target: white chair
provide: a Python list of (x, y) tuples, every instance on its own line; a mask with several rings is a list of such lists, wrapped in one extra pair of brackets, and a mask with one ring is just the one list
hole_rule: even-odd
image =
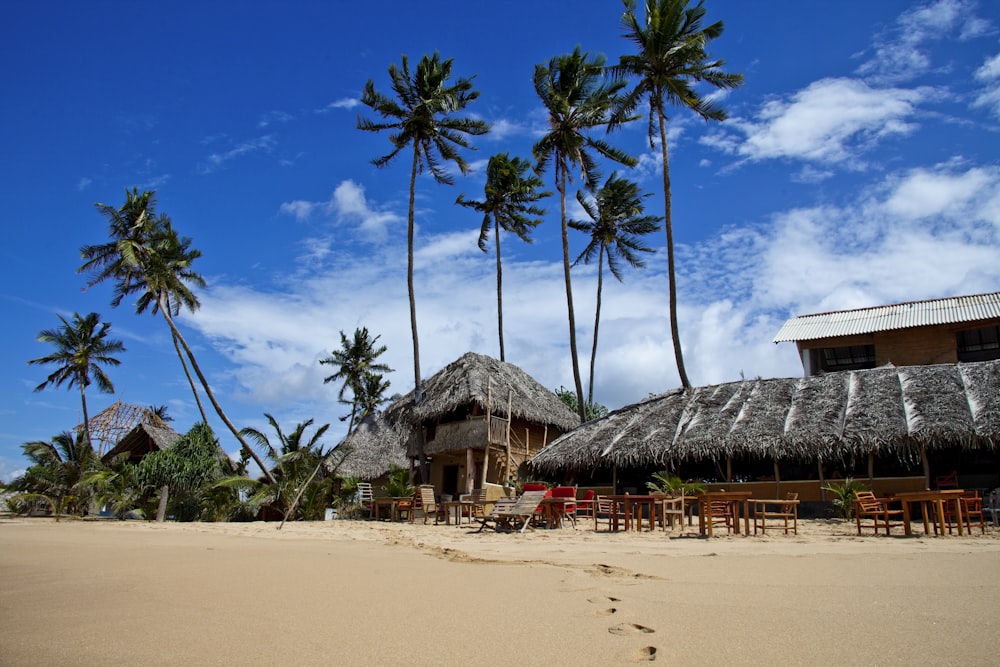
[(368, 511), (370, 516), (374, 515), (375, 506), (374, 501), (374, 493), (371, 483), (365, 482), (360, 482), (357, 484), (356, 501), (364, 510)]
[(997, 488), (990, 492), (990, 493), (984, 500), (983, 513), (990, 515), (994, 526), (1000, 526), (1000, 488)]

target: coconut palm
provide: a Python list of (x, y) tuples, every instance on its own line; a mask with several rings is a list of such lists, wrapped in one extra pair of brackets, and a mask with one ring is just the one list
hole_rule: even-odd
[(634, 268), (642, 268), (646, 264), (640, 253), (653, 253), (652, 249), (642, 243), (641, 237), (659, 230), (659, 217), (644, 214), (642, 199), (648, 195), (642, 194), (638, 184), (622, 178), (613, 173), (594, 197), (589, 197), (579, 190), (577, 194), (577, 200), (591, 220), (571, 220), (567, 223), (571, 228), (589, 235), (589, 242), (573, 264), (583, 262), (588, 265), (596, 256), (598, 264), (595, 317), (588, 390), (588, 403), (593, 401), (594, 377), (602, 299), (604, 259), (611, 273), (619, 282), (623, 282), (622, 261)]
[(666, 128), (668, 105), (688, 109), (707, 121), (721, 121), (727, 117), (726, 112), (696, 90), (694, 85), (703, 83), (718, 89), (733, 89), (743, 84), (743, 75), (722, 72), (725, 60), (711, 58), (706, 50), (709, 43), (722, 34), (724, 26), (721, 21), (703, 27), (706, 11), (701, 0), (695, 6), (689, 6), (689, 0), (646, 0), (644, 20), (636, 16), (636, 0), (625, 0), (625, 10), (622, 20), (625, 36), (636, 48), (636, 54), (620, 56), (619, 63), (611, 69), (616, 75), (637, 78), (637, 84), (623, 97), (615, 115), (613, 126), (629, 121), (638, 105), (648, 101), (649, 109), (648, 133), (651, 149), (659, 139), (662, 165), (668, 268), (669, 312), (672, 340), (679, 376), (683, 387), (690, 387), (683, 360), (677, 316), (677, 307), (670, 172)]
[[(134, 187), (131, 192), (126, 191), (126, 202), (119, 208), (99, 203), (94, 205), (109, 223), (109, 241), (102, 244), (82, 246), (81, 255), (85, 262), (77, 271), (91, 273), (88, 288), (110, 279), (115, 284), (112, 305), (117, 307), (126, 296), (137, 295), (136, 312), (142, 314), (148, 307), (154, 316), (161, 313), (169, 328), (176, 348), (179, 343), (217, 414), (248, 454), (258, 465), (269, 482), (273, 481), (267, 468), (229, 419), (218, 402), (191, 349), (177, 327), (173, 317), (179, 313), (182, 305), (193, 312), (200, 304), (190, 285), (205, 286), (204, 280), (190, 265), (202, 254), (199, 250), (190, 248), (191, 240), (177, 235), (168, 216), (155, 216), (155, 191), (138, 192)], [(195, 385), (188, 374), (193, 391)]]
[(456, 115), (479, 96), (479, 92), (472, 89), (472, 78), (461, 78), (451, 85), (452, 59), (443, 60), (436, 52), (431, 56), (423, 56), (412, 74), (407, 57), (403, 54), (401, 69), (392, 64), (388, 69), (395, 98), (376, 92), (373, 80), (369, 79), (363, 90), (361, 102), (387, 121), (378, 123), (358, 116), (358, 129), (375, 132), (390, 130), (391, 152), (371, 161), (379, 168), (387, 167), (406, 147), (412, 147), (407, 226), (408, 261), (407, 276), (414, 363), (414, 398), (417, 403), (422, 399), (418, 333), (413, 276), (414, 265), (415, 203), (415, 186), (417, 174), (427, 169), (438, 183), (451, 185), (454, 181), (441, 162), (453, 162), (464, 176), (470, 168), (457, 149), (470, 147), (466, 135), (482, 135), (489, 131), (489, 125), (481, 120), (460, 117)]
[(391, 382), (378, 373), (365, 373), (360, 384), (360, 398), (356, 401), (361, 410), (357, 416), (357, 423), (363, 421), (368, 415), (375, 414), (383, 403), (390, 399), (386, 394)]
[(497, 273), (498, 328), (500, 361), (505, 361), (502, 308), (502, 271), (500, 237), (501, 229), (516, 236), (526, 243), (532, 243), (531, 230), (541, 223), (546, 210), (533, 204), (545, 197), (551, 196), (551, 192), (538, 190), (543, 186), (542, 180), (528, 170), (532, 167), (529, 162), (518, 157), (510, 158), (506, 152), (491, 156), (488, 164), (484, 199), (480, 201), (466, 200), (460, 195), (456, 203), (484, 214), (478, 244), (480, 250), (487, 253), (487, 241), (491, 228), (494, 233)]
[(548, 65), (536, 64), (533, 77), (535, 90), (547, 110), (549, 130), (532, 148), (537, 173), (543, 172), (551, 162), (554, 167), (556, 188), (559, 193), (564, 273), (567, 301), (570, 348), (579, 416), (585, 422), (585, 403), (578, 361), (570, 268), (570, 258), (566, 206), (566, 186), (576, 173), (582, 177), (587, 188), (596, 189), (600, 176), (594, 153), (616, 162), (632, 166), (637, 162), (634, 158), (603, 140), (589, 135), (592, 130), (608, 126), (610, 111), (619, 104), (617, 96), (624, 86), (624, 81), (606, 80), (603, 56), (589, 56), (577, 47), (573, 53), (552, 58)]
[(12, 489), (22, 493), (14, 498), (19, 501), (45, 500), (51, 507), (57, 519), (63, 513), (82, 514), (86, 512), (92, 495), (90, 488), (82, 482), (92, 473), (102, 469), (101, 462), (85, 433), (81, 432), (75, 436), (69, 432), (64, 432), (47, 441), (32, 441), (22, 445), (23, 454), (31, 463), (23, 475), (11, 483)]
[[(340, 401), (351, 405), (351, 410), (348, 434), (352, 433), (355, 422), (360, 421), (358, 409), (371, 404), (372, 400), (366, 396), (366, 391), (374, 386), (366, 376), (377, 376), (380, 381), (383, 373), (394, 372), (388, 365), (376, 361), (388, 348), (384, 345), (376, 345), (380, 335), (371, 338), (367, 327), (357, 328), (351, 340), (340, 330), (341, 349), (332, 351), (330, 356), (319, 360), (319, 363), (335, 366), (337, 371), (324, 379), (324, 383), (343, 381), (337, 397)], [(344, 401), (344, 395), (349, 388), (352, 394), (352, 401)], [(381, 399), (381, 395), (376, 395), (374, 400)], [(386, 381), (382, 391), (390, 384)]]
[(121, 362), (112, 355), (126, 350), (121, 341), (108, 338), (109, 323), (101, 323), (99, 314), (93, 312), (83, 317), (74, 312), (71, 323), (60, 315), (61, 327), (41, 331), (37, 338), (40, 342), (51, 343), (57, 350), (51, 354), (28, 361), (28, 365), (45, 364), (58, 366), (35, 390), (41, 391), (50, 385), (59, 386), (68, 381), (68, 387), (79, 386), (83, 416), (83, 431), (87, 442), (91, 443), (86, 395), (86, 389), (93, 381), (102, 393), (114, 393), (114, 386), (101, 366), (118, 366)]

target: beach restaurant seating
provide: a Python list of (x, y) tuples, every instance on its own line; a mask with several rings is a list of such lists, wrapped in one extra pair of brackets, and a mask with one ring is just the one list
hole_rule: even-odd
[(1000, 487), (991, 491), (986, 500), (983, 511), (991, 516), (991, 519), (994, 526), (1000, 526)]
[(497, 501), (490, 513), (480, 520), (480, 532), (488, 525), (492, 524), (494, 528), (498, 532), (503, 529), (512, 530), (520, 524), (519, 531), (524, 532), (530, 523), (546, 493), (543, 489), (534, 491), (525, 491), (514, 503)]
[(444, 516), (444, 507), (437, 502), (434, 493), (434, 487), (431, 485), (421, 485), (418, 488), (414, 510), (410, 514), (410, 519), (412, 523), (417, 510), (423, 514), (423, 523), (426, 524), (430, 516), (433, 514), (436, 526)]
[(779, 521), (783, 524), (784, 534), (788, 534), (790, 520), (793, 533), (797, 535), (798, 493), (788, 492), (784, 500), (763, 501), (759, 500), (753, 501), (754, 505), (753, 519), (754, 523), (754, 533), (756, 535), (759, 527), (761, 534), (766, 534), (768, 520)]
[(887, 536), (891, 533), (892, 517), (901, 517), (896, 525), (902, 525), (903, 510), (899, 508), (891, 508), (889, 499), (877, 498), (872, 491), (856, 491), (855, 496), (855, 515), (858, 535), (862, 535), (862, 521), (866, 519), (873, 519), (874, 535), (878, 534), (880, 520), (885, 528)]
[(960, 497), (959, 501), (961, 506), (962, 516), (969, 535), (972, 535), (972, 529), (973, 521), (978, 524), (981, 530), (981, 534), (985, 534), (985, 529), (983, 499), (976, 490)]
[(594, 500), (596, 493), (594, 489), (588, 489), (585, 493), (582, 499), (577, 499), (576, 504), (576, 512), (577, 516), (582, 516), (593, 517), (594, 513)]
[(575, 528), (576, 522), (576, 487), (556, 487), (551, 490), (551, 497), (556, 498), (565, 498), (565, 501), (557, 504), (554, 508), (558, 513), (560, 526), (564, 517), (569, 517)]
[(371, 483), (365, 482), (358, 482), (356, 493), (356, 500), (362, 509), (368, 512), (370, 517), (374, 516), (375, 508), (374, 491)]
[(656, 501), (656, 509), (661, 527), (666, 530), (668, 526), (673, 529), (675, 520), (680, 528), (683, 529), (684, 521), (685, 498), (682, 491), (680, 495), (672, 496), (664, 496)]
[[(608, 526), (608, 530), (611, 531), (615, 525), (623, 525), (625, 518), (623, 504), (613, 502), (611, 498), (606, 496), (596, 495), (594, 502), (593, 511), (594, 517), (595, 531), (599, 530), (601, 522), (606, 522)], [(613, 512), (617, 513), (617, 517), (613, 516)]]

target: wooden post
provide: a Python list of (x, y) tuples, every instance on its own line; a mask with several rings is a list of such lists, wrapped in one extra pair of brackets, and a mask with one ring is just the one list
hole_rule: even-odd
[(473, 489), (475, 484), (475, 458), (474, 449), (471, 447), (467, 447), (466, 454), (466, 475), (465, 492), (470, 494)]
[(826, 495), (824, 475), (823, 465), (821, 457), (817, 458), (818, 475), (820, 490), (821, 500), (826, 502)]
[(616, 463), (613, 463), (612, 470), (612, 495), (617, 495), (617, 468)]
[(781, 498), (780, 491), (780, 476), (778, 460), (776, 457), (773, 462), (773, 466), (775, 482), (775, 498)]
[(873, 492), (874, 490), (874, 450), (869, 453), (868, 460), (868, 471), (869, 485)]
[(512, 423), (512, 388), (508, 394), (507, 419), (505, 438), (506, 466), (509, 473), (511, 462), (510, 438)]
[(726, 469), (726, 482), (731, 484), (732, 478), (732, 456), (728, 454), (726, 464), (727, 462)]
[(921, 458), (925, 482), (925, 489), (929, 490), (931, 488), (930, 467), (929, 459), (927, 454), (926, 447), (922, 446), (921, 449)]

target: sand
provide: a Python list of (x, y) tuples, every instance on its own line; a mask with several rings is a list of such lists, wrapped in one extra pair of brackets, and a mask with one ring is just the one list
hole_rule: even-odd
[(998, 664), (996, 638), (1000, 623), (1000, 529), (965, 537), (856, 537), (853, 524), (816, 520), (800, 522), (800, 535), (698, 537), (673, 533), (594, 533), (591, 525), (518, 534), (475, 533), (467, 527), (340, 521), (288, 524), (279, 532), (274, 524), (188, 524), (7, 518), (0, 520), (0, 665), (622, 665), (646, 662), (693, 665), (988, 665)]

